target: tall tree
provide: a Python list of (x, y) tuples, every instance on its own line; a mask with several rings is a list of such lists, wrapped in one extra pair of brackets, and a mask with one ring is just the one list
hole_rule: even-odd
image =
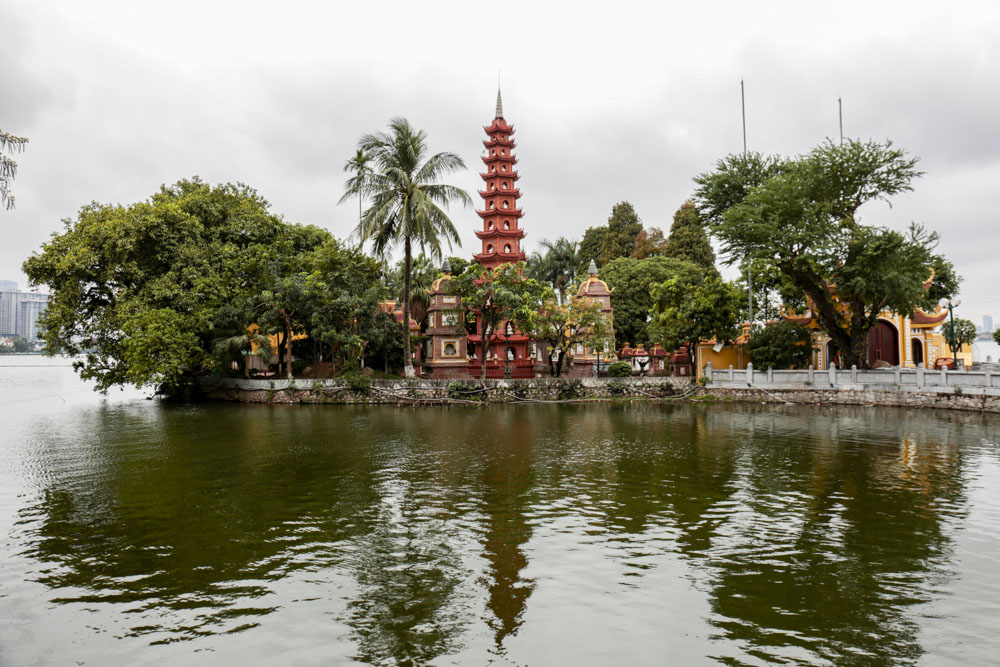
[[(411, 348), (409, 329), (411, 273), (414, 244), (436, 260), (442, 256), (442, 243), (460, 242), (458, 232), (444, 210), (455, 200), (469, 206), (473, 201), (463, 189), (436, 182), (444, 175), (466, 167), (463, 160), (452, 152), (442, 152), (429, 156), (425, 132), (414, 129), (404, 117), (390, 120), (388, 131), (362, 136), (358, 147), (372, 160), (372, 170), (348, 181), (341, 202), (358, 194), (371, 202), (355, 232), (362, 242), (371, 242), (375, 254), (383, 257), (399, 245), (403, 246), (404, 276), (403, 299), (404, 359), (410, 360)], [(411, 364), (406, 362), (403, 369), (407, 377), (415, 375)]]
[(634, 250), (637, 236), (643, 229), (642, 223), (630, 202), (624, 201), (614, 205), (611, 215), (608, 220), (607, 231), (604, 237), (600, 256), (603, 264), (621, 257), (630, 257)]
[(529, 261), (527, 270), (530, 276), (544, 283), (551, 285), (558, 295), (560, 304), (565, 303), (566, 290), (571, 285), (578, 268), (577, 244), (563, 237), (559, 237), (554, 242), (547, 239), (542, 240), (540, 244), (544, 252), (533, 256)]
[(725, 282), (714, 269), (707, 271), (701, 266), (682, 260), (674, 260), (686, 265), (654, 289), (655, 308), (651, 328), (666, 349), (676, 349), (685, 344), (692, 363), (695, 359), (695, 346), (700, 340), (713, 339), (723, 342), (733, 340), (738, 332), (738, 316), (741, 293), (733, 284)]
[(864, 365), (867, 361), (868, 334), (883, 309), (908, 315), (927, 298), (924, 285), (935, 257), (932, 251), (938, 237), (913, 224), (907, 233), (860, 224), (856, 213), (867, 202), (883, 200), (912, 189), (912, 181), (922, 174), (916, 168), (917, 160), (888, 143), (848, 140), (841, 144), (828, 141), (801, 157), (786, 160), (730, 157), (718, 163), (715, 171), (698, 176), (696, 198), (708, 216), (712, 233), (721, 240), (729, 263), (749, 259), (772, 264), (809, 298), (816, 319), (840, 350), (844, 364)]
[(595, 261), (600, 269), (604, 264), (601, 255), (601, 251), (604, 244), (604, 240), (608, 230), (607, 226), (599, 226), (597, 227), (591, 227), (586, 230), (578, 247), (578, 269), (577, 273), (585, 276), (590, 261)]
[[(353, 188), (356, 184), (360, 184), (370, 171), (371, 156), (363, 150), (359, 148), (354, 156), (345, 161), (343, 167), (343, 171), (354, 174), (348, 180), (346, 186), (349, 189)], [(358, 196), (359, 212), (359, 219), (358, 224), (362, 225), (363, 205), (364, 196), (359, 192)]]
[(636, 236), (635, 246), (631, 255), (632, 259), (643, 259), (656, 256), (665, 256), (667, 242), (661, 229), (657, 227), (652, 227), (642, 231)]
[(15, 198), (8, 187), (16, 175), (17, 163), (5, 154), (5, 152), (21, 152), (28, 142), (27, 138), (15, 136), (0, 130), (0, 204), (8, 210), (14, 208)]
[(614, 325), (617, 349), (623, 347), (626, 343), (637, 344), (650, 342), (652, 338), (648, 325), (654, 305), (653, 292), (655, 287), (678, 273), (689, 271), (691, 267), (690, 263), (672, 258), (660, 257), (653, 257), (645, 259), (618, 258), (601, 268), (600, 276), (613, 291), (611, 298), (611, 304), (614, 309)]
[(663, 252), (664, 256), (690, 261), (706, 268), (713, 268), (715, 264), (715, 256), (697, 209), (692, 202), (686, 201), (675, 213), (672, 226)]

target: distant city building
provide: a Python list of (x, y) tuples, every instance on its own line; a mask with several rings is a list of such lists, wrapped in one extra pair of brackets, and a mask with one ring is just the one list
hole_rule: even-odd
[(988, 315), (984, 315), (983, 320), (983, 327), (984, 332), (988, 333), (992, 333), (994, 330), (993, 320), (992, 316)]
[(22, 292), (17, 289), (17, 283), (10, 281), (0, 281), (0, 287), (8, 288), (12, 285), (13, 289), (0, 289), (0, 336), (19, 336), (29, 341), (38, 339), (38, 319), (47, 308), (49, 295), (32, 292)]

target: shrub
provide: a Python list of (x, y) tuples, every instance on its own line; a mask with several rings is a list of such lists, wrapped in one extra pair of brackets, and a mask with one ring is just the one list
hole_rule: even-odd
[(810, 330), (802, 326), (785, 321), (779, 321), (754, 330), (749, 341), (749, 350), (754, 366), (759, 369), (786, 369), (794, 367), (803, 368), (809, 364), (812, 351)]
[(346, 385), (349, 391), (362, 395), (368, 395), (371, 388), (371, 382), (370, 378), (358, 372), (353, 371), (341, 374), (340, 378)]
[(611, 364), (607, 367), (607, 373), (609, 377), (628, 377), (631, 375), (632, 371), (631, 365), (627, 362), (623, 361), (618, 361)]
[(616, 381), (608, 382), (606, 386), (608, 392), (612, 395), (619, 396), (625, 393), (627, 387), (624, 383)]

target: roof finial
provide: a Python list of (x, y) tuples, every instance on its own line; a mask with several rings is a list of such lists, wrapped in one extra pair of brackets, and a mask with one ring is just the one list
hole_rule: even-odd
[(496, 107), (496, 113), (495, 118), (503, 118), (503, 113), (501, 93), (498, 86), (497, 102)]
[(448, 257), (445, 257), (442, 266), (442, 273), (449, 275), (451, 274), (452, 270), (449, 259)]
[(598, 269), (594, 260), (595, 259), (591, 259), (588, 270), (588, 274), (591, 276), (598, 276)]

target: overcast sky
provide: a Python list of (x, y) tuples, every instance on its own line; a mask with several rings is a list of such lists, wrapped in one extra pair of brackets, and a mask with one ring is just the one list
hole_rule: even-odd
[[(668, 228), (674, 211), (692, 193), (692, 178), (725, 154), (741, 150), (740, 79), (745, 79), (749, 149), (795, 155), (838, 133), (837, 98), (843, 97), (845, 136), (892, 141), (918, 157), (926, 174), (909, 194), (861, 210), (866, 222), (901, 228), (916, 220), (941, 233), (940, 247), (964, 277), (960, 314), (981, 323), (983, 314), (1000, 315), (996, 256), (1000, 247), (1000, 6), (994, 2), (824, 3), (791, 2), (581, 3), (364, 2), (338, 3), (252, 2), (15, 2), (0, 0), (0, 129), (31, 138), (13, 185), (18, 208), (1, 212), (0, 278), (26, 282), (19, 265), (86, 202), (131, 203), (145, 199), (165, 183), (196, 175), (209, 182), (241, 181), (255, 187), (288, 221), (316, 224), (346, 238), (356, 222), (356, 205), (337, 205), (345, 179), (342, 166), (363, 133), (383, 129), (390, 118), (400, 114), (428, 133), (431, 150), (460, 153), (470, 167), (450, 180), (474, 194), (480, 185), (482, 127), (492, 120), (499, 68), (506, 119), (516, 127), (527, 252), (543, 238), (579, 238), (587, 227), (604, 224), (615, 202), (630, 200), (646, 226)], [(455, 254), (472, 255), (480, 220), (472, 209), (456, 209), (453, 218), (465, 244)]]

